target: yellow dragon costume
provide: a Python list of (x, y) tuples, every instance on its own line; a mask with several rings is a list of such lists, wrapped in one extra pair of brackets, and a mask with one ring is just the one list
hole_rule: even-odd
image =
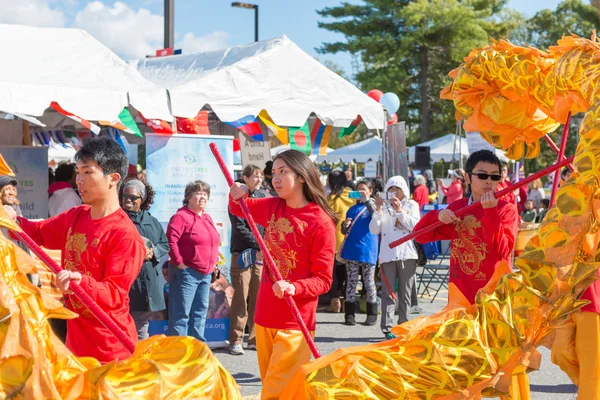
[[(587, 111), (581, 125), (573, 176), (559, 191), (555, 207), (549, 211), (542, 225), (515, 263), (520, 271), (512, 273), (505, 264), (499, 264), (494, 276), (470, 306), (451, 284), (448, 306), (437, 315), (413, 320), (394, 328), (398, 338), (380, 343), (339, 350), (304, 366), (291, 381), (283, 398), (290, 399), (342, 398), (347, 399), (463, 399), (506, 394), (512, 376), (539, 367), (540, 356), (535, 347), (551, 339), (554, 329), (585, 303), (577, 298), (596, 276), (599, 267), (600, 219), (600, 48), (595, 36), (590, 40), (573, 36), (564, 38), (548, 52), (517, 46), (503, 40), (472, 52), (458, 69), (452, 72), (453, 82), (441, 95), (454, 101), (458, 119), (463, 119), (468, 130), (479, 131), (490, 143), (507, 150), (510, 156), (518, 158), (527, 151), (527, 157), (535, 157), (539, 151), (539, 139), (565, 121), (569, 112)], [(192, 398), (235, 399), (241, 397), (234, 381), (203, 344), (192, 339), (155, 337), (139, 343), (132, 357), (122, 362), (101, 366), (93, 359), (76, 359), (50, 332), (47, 317), (72, 317), (70, 313), (28, 283), (24, 274), (33, 268), (32, 261), (4, 238), (0, 238), (1, 271), (0, 290), (0, 396), (15, 398), (132, 398), (157, 399)], [(11, 221), (0, 218), (0, 225), (15, 229)]]
[(500, 41), (481, 49), (473, 50), (462, 65), (450, 74), (454, 81), (441, 93), (443, 98), (453, 100), (457, 111), (457, 119), (465, 120), (466, 130), (481, 132), (483, 137), (495, 146), (507, 150), (510, 157), (519, 158), (527, 151), (527, 157), (537, 157), (541, 137), (566, 121), (569, 113), (586, 112), (579, 131), (580, 141), (576, 151), (573, 177), (560, 188), (554, 208), (550, 210), (541, 226), (515, 263), (519, 271), (513, 272), (504, 264), (499, 264), (495, 274), (486, 287), (478, 294), (474, 305), (468, 304), (457, 289), (451, 285), (448, 306), (438, 314), (413, 320), (394, 328), (397, 338), (380, 343), (339, 350), (304, 366), (289, 385), (283, 397), (298, 399), (342, 398), (347, 399), (468, 399), (506, 395), (512, 376), (538, 368), (541, 359), (536, 347), (551, 339), (555, 328), (564, 322), (568, 316), (586, 303), (577, 298), (593, 280), (600, 265), (600, 179), (600, 47), (595, 35), (589, 40), (574, 36), (565, 37), (547, 52)]
[[(36, 262), (0, 233), (0, 399), (166, 399), (179, 400), (187, 398), (233, 400), (242, 398), (235, 381), (204, 343), (189, 337), (176, 337), (154, 336), (137, 344), (134, 354), (126, 360), (102, 365), (94, 358), (76, 358), (53, 333), (48, 322), (48, 318), (76, 318), (76, 314), (63, 307), (62, 303), (32, 285), (25, 275), (37, 268)], [(18, 229), (0, 206), (0, 226), (14, 230)], [(0, 173), (13, 174), (4, 163), (0, 156)]]

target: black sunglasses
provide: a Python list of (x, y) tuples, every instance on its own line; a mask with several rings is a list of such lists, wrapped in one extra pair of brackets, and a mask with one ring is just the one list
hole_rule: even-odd
[(500, 181), (501, 179), (501, 175), (494, 174), (480, 173), (475, 173), (469, 172), (470, 177), (471, 176), (475, 175), (476, 176), (481, 180), (486, 180), (490, 177), (492, 181)]
[(137, 200), (142, 198), (141, 196), (129, 195), (123, 194), (125, 195), (122, 195), (123, 200), (129, 200), (133, 202), (137, 201)]

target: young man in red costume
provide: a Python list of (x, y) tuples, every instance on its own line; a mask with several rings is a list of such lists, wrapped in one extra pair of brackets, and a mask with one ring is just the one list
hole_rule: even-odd
[(130, 353), (116, 337), (98, 321), (70, 290), (70, 282), (76, 282), (106, 312), (133, 341), (137, 341), (137, 331), (129, 310), (129, 289), (140, 271), (145, 255), (145, 246), (132, 222), (119, 205), (118, 190), (127, 173), (128, 159), (122, 148), (110, 138), (90, 138), (76, 154), (76, 183), (84, 205), (75, 207), (47, 220), (34, 222), (12, 214), (25, 232), (38, 244), (49, 249), (61, 249), (63, 271), (57, 275), (57, 285), (65, 294), (66, 307), (79, 314), (78, 318), (68, 320), (66, 346), (78, 357), (92, 357), (104, 363), (129, 357)]
[[(441, 240), (451, 240), (450, 282), (454, 283), (472, 304), (478, 290), (486, 285), (494, 272), (496, 264), (503, 260), (510, 264), (518, 227), (519, 216), (515, 204), (493, 197), (500, 180), (502, 167), (499, 159), (491, 151), (481, 150), (472, 154), (467, 161), (465, 180), (470, 187), (471, 197), (458, 200), (451, 204), (446, 210), (428, 212), (414, 228), (414, 232), (439, 220), (446, 224), (433, 231), (416, 237), (416, 242), (423, 243)], [(453, 213), (471, 203), (481, 201), (481, 207), (477, 207), (472, 213), (459, 218)]]
[[(454, 283), (470, 303), (474, 303), (476, 293), (487, 284), (494, 272), (498, 262), (505, 261), (510, 264), (518, 227), (519, 215), (513, 198), (512, 202), (495, 198), (494, 193), (505, 174), (501, 174), (504, 166), (493, 152), (486, 150), (481, 150), (471, 154), (465, 166), (465, 182), (470, 185), (471, 197), (457, 200), (443, 210), (430, 212), (424, 215), (414, 228), (415, 232), (440, 220), (444, 225), (434, 231), (417, 236), (415, 240), (420, 243), (424, 243), (442, 240), (451, 240), (450, 282)], [(510, 391), (514, 399), (530, 399), (527, 375), (519, 377), (514, 376)], [(478, 200), (482, 204), (470, 213), (461, 217), (455, 216), (455, 212)]]

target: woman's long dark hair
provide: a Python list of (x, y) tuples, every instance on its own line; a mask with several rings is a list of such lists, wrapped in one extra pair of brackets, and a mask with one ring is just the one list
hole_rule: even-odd
[(316, 166), (310, 160), (308, 156), (301, 152), (296, 150), (288, 150), (278, 154), (273, 161), (280, 159), (295, 173), (304, 179), (303, 189), (303, 193), (308, 201), (316, 203), (322, 210), (326, 212), (337, 226), (338, 218), (329, 205), (322, 185), (319, 178), (319, 173)]
[(343, 192), (346, 185), (347, 180), (346, 176), (344, 172), (338, 170), (331, 172), (328, 176), (328, 185), (331, 191), (330, 196), (335, 196), (336, 199), (340, 197)]

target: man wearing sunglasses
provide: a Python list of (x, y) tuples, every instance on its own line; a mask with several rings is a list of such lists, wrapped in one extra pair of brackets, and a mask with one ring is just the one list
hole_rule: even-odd
[[(496, 199), (494, 194), (502, 178), (502, 163), (492, 151), (481, 150), (471, 154), (465, 166), (465, 181), (470, 187), (471, 197), (457, 200), (444, 210), (428, 212), (413, 229), (416, 231), (438, 220), (446, 224), (436, 230), (416, 237), (416, 242), (425, 243), (440, 240), (451, 240), (450, 282), (454, 283), (472, 304), (478, 290), (486, 285), (493, 273), (498, 262), (503, 260), (510, 263), (518, 227), (519, 216), (515, 205), (503, 199)], [(472, 213), (458, 218), (454, 212), (473, 202), (481, 202), (481, 207), (476, 208)]]
[[(517, 232), (519, 216), (516, 205), (505, 200), (495, 198), (494, 193), (502, 179), (502, 164), (496, 155), (488, 150), (481, 150), (471, 154), (465, 165), (465, 183), (469, 185), (471, 197), (457, 200), (448, 206), (445, 210), (428, 212), (414, 227), (415, 232), (439, 220), (445, 224), (432, 232), (417, 236), (415, 240), (420, 243), (424, 243), (441, 240), (451, 240), (450, 282), (454, 283), (472, 305), (479, 289), (483, 288), (492, 276), (498, 262), (505, 261), (510, 265), (511, 257)], [(529, 380), (526, 374), (522, 376), (514, 376), (509, 390), (510, 394), (521, 393), (524, 399), (530, 398)], [(474, 202), (480, 202), (481, 206), (470, 213), (459, 218), (454, 212)]]

